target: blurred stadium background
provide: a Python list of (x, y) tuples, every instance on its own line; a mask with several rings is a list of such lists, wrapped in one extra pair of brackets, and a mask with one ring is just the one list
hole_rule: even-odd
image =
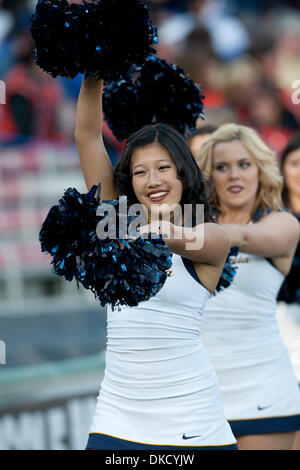
[[(33, 46), (29, 30), (30, 21), (36, 2), (32, 0), (0, 0), (0, 80), (5, 86), (5, 100), (0, 98), (0, 387), (0, 449), (32, 449), (37, 450), (82, 449), (85, 445), (91, 418), (103, 373), (106, 326), (105, 309), (101, 308), (92, 295), (52, 274), (48, 257), (41, 253), (38, 238), (40, 227), (48, 211), (68, 187), (76, 187), (80, 192), (85, 190), (73, 136), (75, 124), (75, 108), (82, 77), (73, 80), (51, 79), (35, 66), (32, 58)], [(300, 127), (300, 59), (300, 1), (258, 0), (149, 0), (153, 22), (158, 28), (160, 42), (157, 48), (159, 56), (182, 67), (204, 89), (207, 118), (203, 124), (217, 125), (231, 121), (253, 126), (278, 155), (288, 140)], [(105, 142), (113, 164), (118, 160), (122, 147), (105, 127), (104, 132)]]

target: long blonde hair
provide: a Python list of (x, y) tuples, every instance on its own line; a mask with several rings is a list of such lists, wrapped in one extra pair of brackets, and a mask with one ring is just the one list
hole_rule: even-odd
[[(253, 215), (258, 207), (262, 208), (265, 213), (268, 208), (275, 211), (282, 210), (283, 206), (281, 196), (283, 181), (276, 158), (275, 153), (264, 143), (255, 130), (248, 127), (232, 123), (219, 126), (218, 130), (211, 134), (207, 141), (204, 143), (196, 156), (196, 159), (204, 175), (208, 181), (213, 182), (212, 176), (213, 166), (213, 154), (215, 146), (219, 143), (231, 142), (235, 140), (240, 141), (253, 157), (259, 169), (259, 185), (255, 203), (252, 211)], [(210, 200), (211, 205), (220, 210), (220, 206), (216, 192), (214, 190)]]

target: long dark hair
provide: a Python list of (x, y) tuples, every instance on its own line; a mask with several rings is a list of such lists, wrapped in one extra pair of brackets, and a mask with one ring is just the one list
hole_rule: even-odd
[[(283, 170), (285, 162), (289, 154), (294, 151), (300, 148), (300, 132), (297, 132), (291, 139), (287, 144), (283, 151), (282, 151), (280, 163), (280, 168), (283, 175), (284, 176), (284, 172)], [(282, 197), (283, 203), (286, 208), (291, 209), (290, 204), (289, 191), (286, 185), (286, 182), (284, 177), (284, 182), (282, 193)]]
[(182, 181), (183, 191), (181, 202), (181, 207), (185, 204), (192, 204), (193, 210), (193, 224), (195, 223), (196, 217), (196, 204), (204, 204), (204, 221), (209, 222), (213, 221), (206, 193), (206, 183), (195, 159), (184, 139), (175, 129), (167, 124), (161, 123), (145, 126), (130, 136), (125, 145), (122, 156), (115, 169), (115, 186), (120, 194), (126, 195), (130, 204), (139, 203), (133, 190), (130, 163), (133, 152), (138, 148), (153, 143), (158, 143), (164, 147), (169, 153), (177, 169), (179, 179)]

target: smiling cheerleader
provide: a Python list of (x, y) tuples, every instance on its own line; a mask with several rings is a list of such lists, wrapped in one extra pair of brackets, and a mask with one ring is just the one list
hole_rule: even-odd
[[(151, 299), (132, 308), (122, 308), (117, 312), (108, 307), (107, 349), (105, 375), (101, 387), (86, 449), (235, 449), (235, 440), (225, 418), (215, 374), (201, 343), (202, 314), (207, 301), (217, 286), (229, 248), (229, 241), (224, 229), (212, 222), (201, 172), (183, 137), (172, 127), (164, 123), (156, 123), (142, 127), (128, 138), (120, 161), (114, 171), (106, 153), (101, 136), (101, 105), (102, 83), (91, 77), (83, 82), (77, 110), (76, 140), (87, 187), (91, 187), (101, 180), (103, 199), (114, 199), (124, 193), (132, 204), (141, 203), (148, 214), (149, 231), (158, 230), (169, 235), (164, 240), (173, 254), (171, 272), (160, 292)], [(171, 208), (185, 204), (204, 205), (204, 224), (191, 227), (184, 227), (173, 220), (158, 222)], [(197, 250), (188, 248), (189, 242), (199, 243)], [(156, 214), (156, 220), (150, 219), (150, 214)]]
[[(41, 239), (43, 246), (51, 251), (57, 273), (66, 277), (73, 274), (85, 287), (94, 289), (101, 301), (108, 304), (106, 365), (86, 449), (197, 449), (236, 450), (236, 441), (225, 417), (216, 376), (201, 341), (202, 315), (207, 302), (217, 287), (229, 249), (229, 238), (224, 229), (212, 221), (202, 174), (182, 135), (194, 126), (203, 109), (200, 90), (178, 67), (161, 61), (145, 60), (136, 83), (125, 76), (117, 86), (107, 87), (106, 111), (110, 125), (122, 130), (120, 138), (127, 138), (121, 159), (114, 170), (103, 143), (102, 134), (102, 95), (104, 81), (119, 73), (117, 55), (106, 54), (103, 63), (95, 61), (94, 48), (86, 54), (90, 65), (86, 67), (86, 57), (81, 56), (79, 65), (84, 65), (85, 74), (78, 101), (75, 137), (88, 194), (80, 195), (74, 190), (68, 190), (58, 205), (52, 211), (42, 230)], [(146, 219), (137, 239), (131, 236), (105, 241), (95, 235), (95, 206), (120, 209), (120, 196), (126, 196), (130, 210), (136, 204), (142, 206)], [(64, 17), (58, 25), (62, 30), (61, 43), (71, 51), (66, 58), (67, 75), (79, 70), (74, 51), (85, 48), (85, 39), (76, 38), (78, 19), (71, 7), (70, 22)], [(122, 45), (119, 33), (108, 37), (106, 31), (117, 31), (114, 6), (121, 2), (104, 0), (96, 3), (95, 8), (106, 7), (105, 11), (97, 11), (102, 19), (100, 31), (106, 41), (99, 44), (101, 52), (108, 48), (113, 54), (115, 43), (132, 52), (132, 47)], [(148, 23), (142, 27), (130, 10), (127, 26), (128, 32), (149, 32)], [(147, 49), (141, 40), (142, 54), (130, 54), (122, 65), (122, 74), (130, 63), (134, 64)], [(140, 241), (142, 234), (155, 234), (165, 247), (156, 245), (152, 240)], [(123, 11), (134, 5), (140, 13), (141, 1), (121, 1)], [(94, 19), (86, 23), (82, 16), (79, 21), (85, 32), (94, 31)], [(189, 223), (185, 223), (185, 213), (178, 215), (186, 203), (191, 209)], [(165, 255), (169, 249), (172, 254), (172, 263), (168, 275), (164, 277), (168, 261)], [(107, 100), (119, 104), (125, 103), (126, 112), (113, 109)], [(57, 73), (54, 53), (50, 71)], [(91, 10), (81, 8), (79, 15), (88, 15)], [(197, 210), (203, 208), (203, 217), (198, 221)], [(92, 34), (92, 46), (98, 43)], [(121, 91), (121, 95), (114, 101), (115, 94)], [(135, 37), (135, 45), (139, 47), (139, 40)], [(51, 11), (52, 4), (46, 2)], [(150, 261), (146, 263), (148, 253)]]

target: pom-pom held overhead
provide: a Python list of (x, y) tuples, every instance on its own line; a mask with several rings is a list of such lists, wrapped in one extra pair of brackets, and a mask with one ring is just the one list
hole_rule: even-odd
[(152, 26), (148, 8), (142, 0), (96, 0), (92, 2), (70, 3), (66, 0), (39, 0), (35, 13), (32, 18), (31, 32), (35, 43), (35, 58), (36, 64), (53, 77), (60, 76), (73, 78), (79, 73), (88, 76), (93, 74), (106, 81), (119, 80), (129, 71), (140, 67), (148, 56), (157, 53), (152, 46), (158, 42), (156, 28)]
[[(94, 198), (98, 187), (94, 186), (88, 194), (81, 194), (75, 189), (69, 188), (56, 206), (51, 208), (40, 232), (41, 249), (52, 256), (52, 262), (55, 273), (69, 281), (75, 278), (79, 284), (92, 291), (103, 307), (109, 303), (113, 307), (121, 305), (135, 306), (157, 294), (164, 284), (167, 278), (167, 272), (172, 265), (171, 252), (161, 237), (154, 239), (146, 239), (139, 237), (134, 239), (118, 238), (122, 236), (118, 222), (111, 229), (115, 229), (115, 237), (99, 238), (97, 234), (97, 226), (101, 221), (108, 224), (109, 218), (107, 207), (114, 211), (113, 220), (119, 221), (120, 217), (124, 217), (124, 201), (119, 200), (111, 201), (104, 201), (106, 210), (99, 211), (99, 207), (100, 187), (98, 193), (98, 199)], [(128, 206), (126, 205), (127, 227), (137, 216), (128, 216)], [(101, 213), (105, 215), (96, 215)]]
[(195, 129), (197, 120), (200, 116), (204, 119), (204, 107), (202, 99), (204, 98), (198, 85), (184, 73), (183, 69), (175, 64), (169, 64), (164, 60), (155, 58), (147, 61), (144, 67), (142, 67), (138, 83), (140, 90), (141, 101), (147, 103), (152, 121), (168, 123), (177, 129), (183, 136), (187, 136), (187, 131)]
[(116, 83), (112, 83), (105, 87), (103, 94), (103, 111), (104, 117), (108, 125), (117, 139), (121, 141), (127, 138), (131, 134), (143, 126), (145, 121), (145, 113), (147, 112), (140, 100), (138, 87), (133, 82), (132, 78), (128, 77)]
[(129, 77), (121, 81), (111, 83), (105, 88), (103, 98), (103, 109), (105, 118), (114, 135), (120, 140), (126, 139), (131, 134), (145, 125), (157, 122), (170, 124), (186, 138), (188, 131), (193, 131), (196, 127), (197, 120), (200, 116), (204, 118), (203, 96), (200, 87), (187, 76), (182, 68), (174, 64), (169, 64), (164, 60), (153, 57), (152, 59), (147, 59), (140, 71), (139, 77), (135, 80)]

